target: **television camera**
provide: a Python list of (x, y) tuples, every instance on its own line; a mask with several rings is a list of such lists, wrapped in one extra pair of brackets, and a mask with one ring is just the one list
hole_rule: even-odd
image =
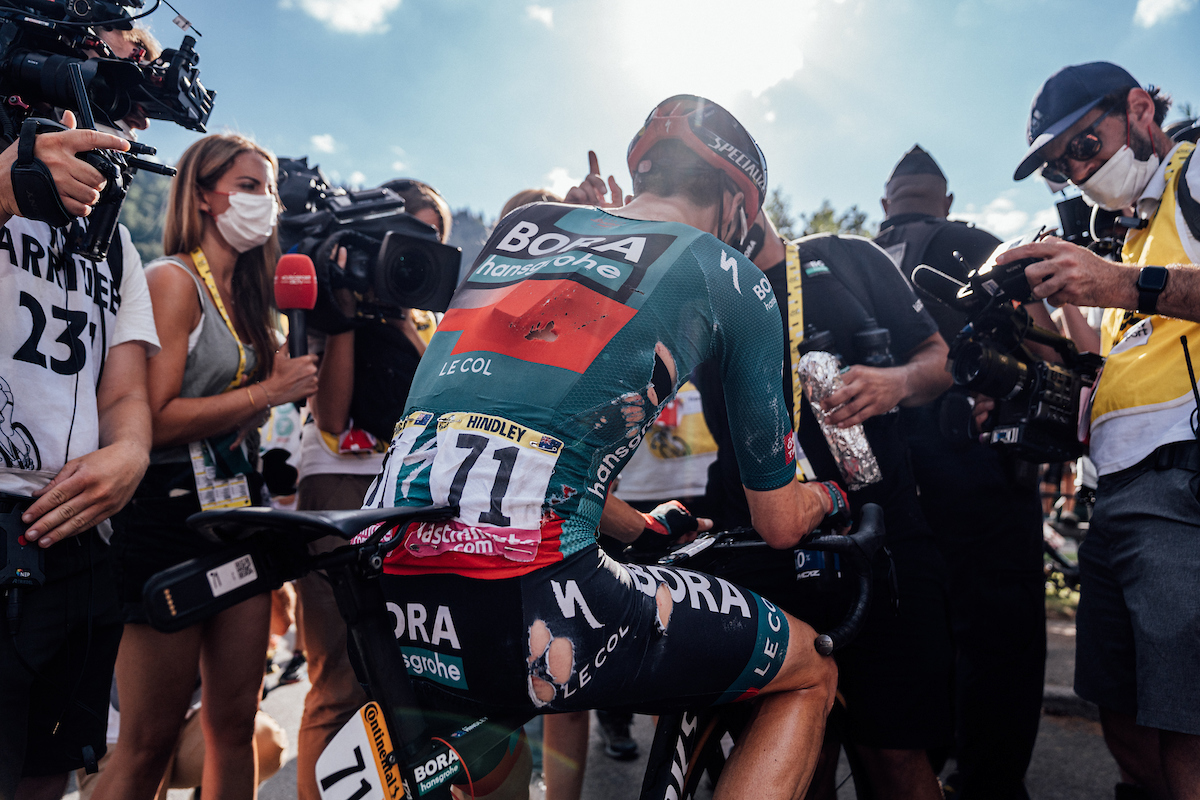
[[(170, 121), (194, 131), (204, 132), (215, 94), (200, 83), (194, 37), (185, 36), (179, 48), (166, 50), (150, 64), (117, 57), (101, 35), (104, 30), (130, 29), (132, 21), (157, 10), (160, 0), (147, 11), (134, 15), (131, 10), (143, 8), (143, 0), (9, 0), (0, 7), (0, 137), (5, 148), (19, 139), (64, 129), (56, 120), (55, 108), (73, 110), (82, 128), (115, 127), (137, 107), (149, 118)], [(22, 215), (60, 227), (73, 226), (68, 241), (73, 252), (94, 262), (105, 258), (131, 178), (138, 169), (174, 176), (174, 169), (139, 157), (155, 154), (155, 148), (132, 141), (128, 154), (100, 149), (77, 156), (101, 172), (108, 181), (86, 224), (78, 223), (65, 211), (47, 170), (39, 178), (30, 140), (29, 156), (14, 167), (14, 183), (25, 189), (17, 194)]]
[[(926, 265), (917, 266), (912, 275), (913, 282), (950, 307), (965, 313), (968, 321), (949, 348), (950, 370), (955, 383), (996, 400), (992, 429), (983, 434), (983, 440), (1010, 450), (1015, 456), (1038, 464), (1071, 460), (1087, 450), (1077, 434), (1080, 409), (1096, 379), (1103, 360), (1098, 354), (1080, 353), (1070, 339), (1035, 325), (1021, 304), (1031, 301), (1032, 291), (1023, 271), (1037, 259), (1025, 259), (997, 266), (998, 254), (1044, 237), (1041, 231), (1001, 244), (983, 265), (969, 273), (966, 284)], [(1036, 355), (1029, 344), (1039, 344), (1056, 352), (1061, 362), (1051, 362)]]
[[(330, 335), (352, 329), (368, 320), (400, 316), (407, 307), (444, 313), (456, 286), (462, 250), (440, 243), (437, 230), (405, 212), (405, 200), (392, 189), (382, 187), (351, 192), (331, 185), (318, 166), (309, 166), (306, 158), (280, 159), (279, 194), (285, 209), (278, 224), (281, 249), (310, 256), (315, 264), (318, 284), (318, 303), (308, 314), (308, 325)], [(351, 291), (357, 300), (354, 318), (346, 316), (340, 309), (332, 293), (342, 289)], [(346, 249), (347, 257), (345, 269), (334, 267), (331, 261), (338, 247)]]

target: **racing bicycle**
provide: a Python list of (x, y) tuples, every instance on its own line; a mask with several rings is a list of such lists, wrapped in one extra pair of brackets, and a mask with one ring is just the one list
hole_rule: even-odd
[[(413, 523), (442, 521), (457, 515), (454, 507), (406, 508), (301, 512), (254, 508), (201, 512), (187, 522), (199, 534), (228, 546), (220, 552), (179, 564), (150, 578), (143, 597), (150, 624), (164, 632), (181, 630), (253, 596), (319, 569), (328, 577), (347, 628), (351, 659), (371, 699), (328, 744), (317, 762), (316, 777), (323, 800), (371, 800), (404, 796), (418, 800), (446, 800), (454, 783), (473, 796), (479, 765), (506, 743), (533, 715), (504, 713), (468, 716), (437, 709), (409, 677), (380, 582), (385, 557), (404, 537), (390, 533)], [(757, 582), (773, 584), (768, 596), (786, 609), (797, 605), (787, 590), (812, 577), (844, 574), (853, 588), (850, 604), (838, 623), (815, 639), (817, 651), (828, 656), (852, 640), (865, 620), (871, 600), (871, 562), (883, 539), (882, 509), (867, 504), (856, 531), (850, 535), (813, 533), (792, 550), (772, 550), (750, 529), (705, 534), (659, 559), (661, 564), (702, 569), (754, 589)], [(697, 709), (661, 715), (640, 797), (644, 800), (691, 797), (706, 766), (713, 772), (722, 733), (737, 730), (737, 714)], [(309, 554), (308, 543), (329, 534), (342, 538), (347, 544), (323, 554)]]

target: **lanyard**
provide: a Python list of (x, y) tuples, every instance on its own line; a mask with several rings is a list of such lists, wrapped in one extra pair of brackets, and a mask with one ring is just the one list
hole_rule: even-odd
[(225, 307), (213, 278), (206, 258), (200, 248), (196, 248), (190, 254), (197, 271), (205, 283), (222, 318), (237, 345), (239, 361), (236, 375), (229, 385), (226, 390), (236, 388), (242, 385), (248, 377), (245, 372), (246, 360), (245, 350)]
[(786, 283), (788, 295), (787, 308), (788, 345), (791, 359), (791, 381), (793, 401), (793, 426), (798, 431), (803, 398), (803, 388), (798, 376), (799, 364), (799, 346), (804, 337), (801, 266), (797, 246), (793, 243), (786, 243)]

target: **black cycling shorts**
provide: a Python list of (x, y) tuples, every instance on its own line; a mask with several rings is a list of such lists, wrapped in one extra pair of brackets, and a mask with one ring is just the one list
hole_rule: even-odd
[(448, 574), (383, 576), (383, 587), (409, 674), (490, 709), (546, 713), (602, 708), (656, 712), (733, 701), (753, 696), (776, 676), (786, 656), (790, 629), (782, 611), (759, 595), (716, 577), (684, 569), (619, 564), (594, 546), (555, 565), (513, 579), (483, 580)]
[(82, 752), (89, 745), (96, 760), (104, 755), (111, 682), (122, 626), (106, 547), (93, 529), (54, 545), (45, 552), (45, 585), (27, 590), (15, 637), (0, 613), (0, 730), (0, 797), (12, 797), (18, 777), (62, 774), (85, 765)]

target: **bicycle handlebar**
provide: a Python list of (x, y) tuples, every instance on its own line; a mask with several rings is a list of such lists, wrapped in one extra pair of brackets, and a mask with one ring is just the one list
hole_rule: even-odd
[(870, 607), (872, 575), (871, 563), (877, 551), (883, 545), (885, 534), (882, 508), (876, 504), (866, 504), (863, 508), (858, 530), (849, 536), (825, 535), (801, 542), (803, 547), (831, 552), (846, 556), (850, 561), (858, 582), (858, 591), (855, 604), (849, 610), (841, 623), (831, 631), (818, 635), (814, 643), (818, 653), (828, 656), (855, 638), (864, 624)]
[[(855, 601), (839, 624), (831, 630), (818, 636), (814, 644), (820, 654), (829, 655), (845, 646), (857, 636), (865, 622), (871, 600), (871, 562), (884, 543), (885, 531), (882, 508), (876, 504), (864, 504), (856, 531), (849, 535), (832, 534), (808, 535), (790, 550), (818, 550), (845, 556), (857, 579), (857, 592)], [(739, 528), (733, 530), (703, 534), (694, 541), (656, 560), (664, 566), (683, 566), (692, 558), (706, 552), (710, 560), (698, 569), (721, 575), (721, 552), (752, 548), (776, 553), (783, 552), (770, 547), (752, 528)]]

